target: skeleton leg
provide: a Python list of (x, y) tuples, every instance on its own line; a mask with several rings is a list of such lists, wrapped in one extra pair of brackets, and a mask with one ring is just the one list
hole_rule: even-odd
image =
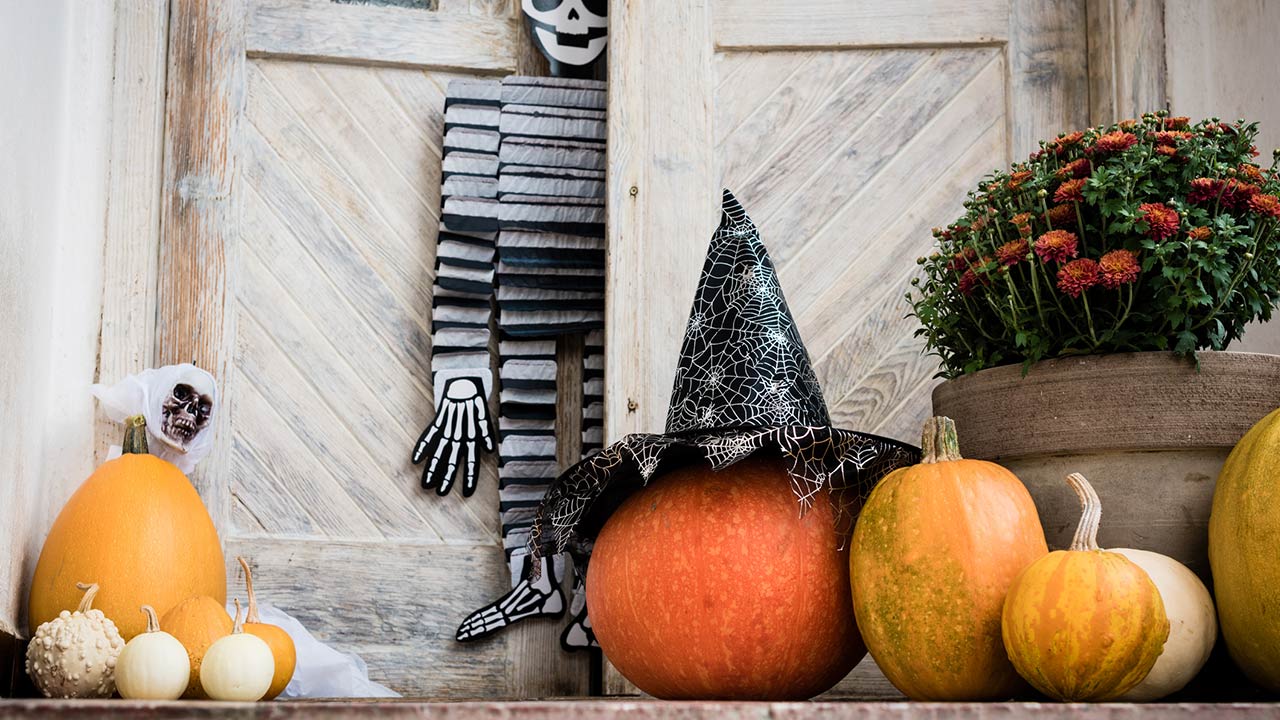
[(525, 556), (523, 579), (510, 591), (491, 603), (475, 611), (462, 622), (457, 630), (456, 639), (461, 642), (477, 640), (488, 636), (516, 622), (534, 617), (560, 617), (565, 610), (565, 600), (556, 575), (556, 562), (547, 558), (541, 559), (541, 570), (535, 580), (529, 561), (531, 557)]

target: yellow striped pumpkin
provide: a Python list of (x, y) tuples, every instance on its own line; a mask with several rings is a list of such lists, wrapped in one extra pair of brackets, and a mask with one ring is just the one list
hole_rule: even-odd
[(1084, 476), (1073, 474), (1067, 480), (1082, 502), (1083, 514), (1069, 550), (1052, 552), (1026, 568), (1013, 584), (1004, 604), (1002, 623), (1004, 645), (1015, 668), (1036, 689), (1052, 698), (1072, 702), (1097, 702), (1115, 699), (1140, 683), (1152, 669), (1171, 630), (1160, 592), (1145, 570), (1121, 554), (1100, 549), (1096, 539), (1102, 504)]

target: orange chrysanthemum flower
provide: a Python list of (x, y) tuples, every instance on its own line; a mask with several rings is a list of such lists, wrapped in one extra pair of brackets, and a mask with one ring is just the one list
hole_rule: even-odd
[(1079, 158), (1070, 162), (1058, 169), (1056, 173), (1059, 178), (1087, 178), (1091, 173), (1091, 164), (1089, 160), (1085, 158)]
[(1193, 240), (1201, 241), (1209, 239), (1213, 233), (1208, 226), (1197, 226), (1188, 231), (1188, 237)]
[(1155, 148), (1156, 153), (1168, 157), (1174, 157), (1178, 155), (1178, 151), (1176, 147), (1169, 145), (1157, 145)]
[(1167, 146), (1173, 146), (1181, 142), (1189, 139), (1193, 137), (1193, 133), (1182, 131), (1157, 131), (1151, 135), (1156, 145)]
[(1076, 131), (1057, 138), (1052, 145), (1052, 147), (1058, 155), (1062, 155), (1071, 147), (1077, 144), (1084, 138), (1084, 131)]
[(1190, 123), (1190, 118), (1185, 116), (1173, 116), (1164, 119), (1163, 124), (1166, 129), (1173, 130), (1180, 130), (1189, 127)]
[(1128, 149), (1137, 143), (1138, 139), (1133, 133), (1122, 131), (1116, 131), (1100, 136), (1090, 148), (1090, 152), (1105, 153), (1112, 153), (1121, 152)]
[(1036, 255), (1044, 262), (1054, 262), (1063, 263), (1078, 256), (1078, 239), (1074, 233), (1064, 230), (1052, 230), (1043, 234), (1035, 241), (1034, 248)]
[(1226, 181), (1221, 198), (1222, 206), (1232, 210), (1242, 210), (1248, 207), (1250, 199), (1261, 190), (1255, 185), (1239, 181), (1233, 177)]
[(1020, 226), (1028, 224), (1034, 217), (1032, 213), (1028, 212), (1025, 212), (1014, 215), (1009, 221), (1011, 225)]
[(1130, 130), (1136, 127), (1139, 122), (1135, 119), (1126, 119), (1118, 123), (1119, 130)]
[(1251, 196), (1248, 202), (1249, 209), (1260, 216), (1275, 218), (1280, 220), (1280, 198), (1272, 194), (1257, 193)]
[(1057, 203), (1080, 202), (1084, 200), (1082, 190), (1086, 182), (1086, 178), (1079, 178), (1066, 181), (1061, 184), (1053, 195), (1053, 201)]
[(1061, 267), (1058, 272), (1058, 289), (1072, 298), (1077, 298), (1086, 290), (1098, 284), (1100, 277), (1099, 263), (1089, 258), (1081, 258), (1072, 261)]
[(1076, 219), (1075, 210), (1073, 206), (1068, 204), (1054, 206), (1049, 209), (1046, 215), (1047, 220), (1053, 228), (1057, 229), (1065, 227), (1073, 223)]
[(1015, 265), (1025, 259), (1029, 251), (1029, 242), (1025, 239), (1016, 239), (1008, 242), (1004, 244), (997, 250), (996, 257), (1000, 265), (1006, 267)]
[(1098, 262), (1100, 275), (1100, 283), (1107, 288), (1114, 289), (1136, 281), (1140, 272), (1140, 266), (1136, 256), (1130, 251), (1123, 249), (1117, 249), (1103, 255)]
[(1257, 165), (1250, 163), (1243, 163), (1238, 166), (1237, 171), (1239, 175), (1249, 182), (1257, 184), (1261, 184), (1265, 179), (1262, 169)]
[(1024, 183), (1032, 177), (1033, 173), (1028, 170), (1023, 170), (1012, 173), (1007, 183), (1007, 188), (1012, 191), (1019, 190)]
[(1144, 203), (1139, 206), (1139, 215), (1148, 225), (1147, 236), (1158, 242), (1162, 241), (1176, 234), (1181, 222), (1179, 215), (1175, 210), (1161, 203)]

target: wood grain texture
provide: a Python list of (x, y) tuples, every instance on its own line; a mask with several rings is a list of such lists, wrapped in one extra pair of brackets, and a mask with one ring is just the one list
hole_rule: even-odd
[[(160, 364), (192, 362), (212, 373), (225, 392), (229, 382), (229, 350), (234, 331), (227, 321), (226, 307), (232, 295), (226, 270), (233, 259), (238, 230), (238, 209), (234, 192), (236, 139), (244, 102), (243, 81), (244, 52), (242, 8), (238, 0), (207, 4), (196, 0), (172, 0), (165, 114), (164, 170), (157, 298), (156, 358)], [(229, 513), (229, 491), (218, 475), (225, 466), (232, 406), (224, 401), (215, 420), (215, 448), (192, 478), (217, 526), (223, 529)]]
[[(164, 116), (169, 12), (168, 1), (132, 2), (116, 5), (109, 176), (103, 260), (102, 310), (97, 373), (98, 382), (112, 383), (151, 366), (154, 360), (157, 281), (163, 165)], [(98, 411), (96, 461), (104, 462), (109, 445), (119, 444), (120, 426)]]
[(434, 12), (403, 8), (362, 5), (343, 5), (315, 0), (248, 0), (247, 51), (256, 56), (426, 68), (448, 68), (507, 73), (514, 72), (524, 63), (522, 18), (453, 12)]
[(1009, 65), (1008, 120), (1011, 159), (1022, 159), (1037, 149), (1039, 141), (1089, 125), (1090, 77), (1089, 41), (1082, 29), (1088, 27), (1086, 0), (1018, 0), (1011, 5), (1009, 40), (1006, 51)]
[(1106, 124), (1138, 116), (1145, 112), (1161, 109), (1166, 106), (1166, 92), (1164, 0), (1087, 0), (1088, 39), (1088, 65), (1090, 69), (1090, 124)]
[(1199, 371), (1191, 360), (1168, 353), (1149, 352), (1059, 359), (1038, 363), (1023, 377), (1021, 365), (989, 369), (939, 385), (933, 392), (934, 413), (957, 418), (965, 455), (995, 460), (1051, 454), (1065, 447), (1081, 453), (1089, 452), (1232, 447), (1253, 424), (1280, 405), (1280, 356), (1227, 352), (1199, 352)]
[(994, 44), (1005, 41), (1009, 28), (1010, 0), (880, 0), (876, 2), (850, 2), (846, 0), (715, 0), (714, 5), (714, 39), (718, 49), (888, 47), (981, 44)]

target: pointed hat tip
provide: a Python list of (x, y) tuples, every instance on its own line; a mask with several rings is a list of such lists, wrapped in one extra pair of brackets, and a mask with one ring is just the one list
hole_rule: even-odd
[(746, 214), (744, 209), (741, 204), (734, 195), (728, 188), (724, 188), (722, 196), (722, 213), (734, 221), (738, 221), (744, 218)]

